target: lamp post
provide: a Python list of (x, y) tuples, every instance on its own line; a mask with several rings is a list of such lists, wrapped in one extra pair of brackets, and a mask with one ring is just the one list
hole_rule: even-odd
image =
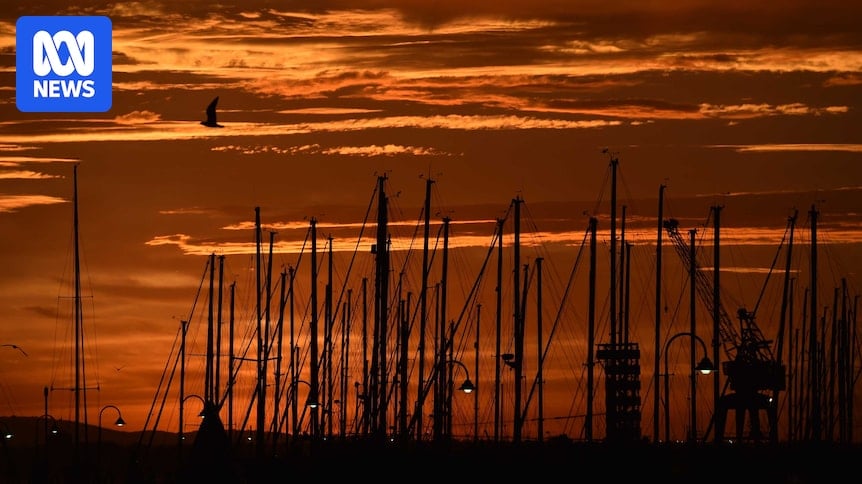
[[(475, 384), (470, 380), (469, 371), (465, 364), (455, 359), (446, 360), (447, 365), (451, 368), (452, 365), (459, 365), (464, 371), (466, 376), (465, 379), (458, 388), (461, 391), (468, 394), (473, 393), (477, 388)], [(447, 436), (451, 438), (452, 430), (452, 406), (451, 402), (452, 388), (452, 380), (451, 375), (449, 375), (448, 382), (447, 402), (445, 416)]]
[[(36, 418), (35, 444), (38, 445), (39, 427), (39, 421), (45, 418), (44, 429), (44, 439), (46, 446), (48, 441), (49, 435), (56, 435), (60, 433), (60, 429), (56, 420), (52, 415), (46, 413)], [(51, 426), (49, 430), (48, 423), (49, 418), (51, 422)]]
[(306, 406), (312, 409), (318, 408), (319, 402), (312, 398), (311, 392), (312, 388), (311, 384), (307, 381), (300, 379), (295, 379), (288, 387), (286, 392), (290, 399), (291, 411), (292, 411), (291, 436), (294, 437), (299, 433), (299, 423), (298, 408), (296, 394), (296, 388), (297, 384), (302, 383), (309, 387), (309, 394), (306, 400)]
[(105, 410), (112, 409), (117, 412), (118, 417), (114, 424), (116, 427), (122, 427), (126, 424), (122, 417), (121, 411), (117, 406), (109, 404), (102, 407), (99, 412), (98, 417), (97, 447), (97, 462), (96, 469), (98, 474), (101, 475), (102, 447), (102, 417)]
[[(48, 458), (48, 443), (49, 435), (54, 436), (58, 435), (60, 431), (57, 421), (52, 415), (46, 413), (36, 418), (35, 422), (34, 443), (34, 449), (36, 449), (38, 455), (38, 449), (40, 420), (44, 419), (44, 429), (45, 461), (43, 470), (46, 472), (46, 477), (48, 474), (48, 466), (50, 462)], [(48, 423), (49, 418), (51, 422), (50, 429)], [(47, 387), (45, 389), (47, 392)]]
[[(691, 368), (692, 392), (694, 392), (694, 380), (696, 376), (696, 372), (706, 375), (710, 374), (715, 369), (713, 364), (708, 357), (706, 346), (703, 340), (695, 334), (688, 332), (681, 332), (672, 336), (665, 345), (663, 350), (664, 356), (665, 398), (664, 402), (665, 424), (665, 441), (670, 441), (670, 418), (669, 401), (670, 397), (669, 388), (669, 379), (668, 348), (671, 342), (680, 337), (684, 336), (688, 336), (699, 342), (704, 353), (704, 357), (698, 364)], [(690, 433), (691, 438), (696, 437), (696, 430), (693, 424)], [(696, 409), (693, 406), (691, 421), (696, 422), (694, 414)]]
[(184, 421), (183, 412), (184, 414), (185, 401), (191, 398), (195, 398), (201, 401), (202, 408), (198, 415), (199, 418), (204, 418), (206, 414), (206, 403), (202, 397), (196, 394), (190, 394), (184, 396), (180, 401), (179, 423), (178, 440), (178, 456), (179, 468), (182, 468), (183, 456), (183, 445), (185, 437), (184, 432)]

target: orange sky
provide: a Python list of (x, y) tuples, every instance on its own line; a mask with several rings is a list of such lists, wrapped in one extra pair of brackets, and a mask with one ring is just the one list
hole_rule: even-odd
[[(545, 325), (564, 315), (550, 348), (547, 375), (546, 431), (581, 437), (584, 396), (586, 261), (575, 270), (576, 289), (561, 311), (560, 301), (592, 214), (599, 218), (601, 330), (607, 332), (607, 263), (610, 188), (608, 147), (619, 159), (618, 198), (627, 208), (627, 240), (633, 243), (632, 335), (642, 348), (643, 434), (651, 436), (655, 223), (659, 185), (667, 184), (665, 214), (680, 220), (682, 229), (698, 228), (706, 262), (711, 261), (710, 206), (721, 204), (725, 304), (754, 306), (792, 210), (798, 208), (798, 292), (809, 282), (804, 254), (811, 205), (820, 210), (822, 303), (831, 306), (833, 291), (845, 277), (851, 294), (858, 294), (862, 241), (862, 47), (858, 6), (842, 1), (792, 1), (753, 6), (741, 1), (633, 2), (568, 1), (502, 2), (426, 1), (324, 2), (239, 2), (212, 8), (209, 2), (135, 2), (80, 8), (67, 3), (11, 1), (0, 14), (0, 343), (19, 345), (27, 354), (0, 347), (0, 415), (42, 415), (42, 388), (66, 386), (72, 241), (72, 165), (78, 163), (85, 318), (88, 330), (88, 380), (100, 389), (88, 393), (91, 423), (104, 405), (117, 404), (132, 431), (143, 428), (163, 371), (173, 352), (180, 320), (191, 319), (196, 337), (206, 316), (206, 290), (194, 306), (208, 254), (226, 255), (226, 280), (238, 284), (238, 324), (251, 328), (253, 308), (254, 207), (260, 207), (265, 239), (275, 229), (274, 272), (308, 264), (307, 245), (300, 260), (310, 218), (318, 219), (321, 249), (332, 235), (337, 286), (359, 291), (361, 276), (371, 277), (373, 227), (359, 236), (379, 174), (388, 175), (393, 244), (415, 304), (421, 281), (415, 270), (421, 260), (420, 217), (426, 177), (434, 178), (432, 235), (445, 215), (452, 219), (449, 319), (457, 319), (492, 239), (494, 222), (517, 195), (525, 199), (523, 264), (545, 258)], [(15, 21), (20, 15), (106, 14), (113, 22), (113, 106), (107, 113), (21, 113), (15, 107)], [(666, 257), (668, 335), (689, 329), (684, 270), (670, 248)], [(680, 343), (673, 382), (674, 436), (685, 435), (687, 344)], [(480, 403), (483, 423), (488, 421), (493, 345), (481, 344)], [(493, 276), (485, 275), (481, 325), (483, 338), (493, 329)], [(68, 392), (54, 390), (50, 398), (52, 416), (71, 419)], [(219, 95), (219, 130), (200, 126), (206, 104)], [(462, 361), (473, 369), (472, 323), (464, 325)], [(471, 400), (458, 402), (460, 433), (470, 433)], [(774, 300), (764, 299), (759, 318), (771, 336)], [(701, 427), (711, 414), (709, 384), (703, 384)], [(299, 269), (297, 298), (308, 297), (309, 272)], [(307, 301), (301, 301), (296, 320), (307, 321)], [(709, 340), (708, 314), (702, 308), (703, 338)], [(202, 382), (194, 381), (186, 392), (201, 393)], [(189, 371), (200, 371), (201, 358), (194, 356)], [(161, 425), (176, 428), (176, 411)], [(431, 276), (440, 278), (438, 259)]]

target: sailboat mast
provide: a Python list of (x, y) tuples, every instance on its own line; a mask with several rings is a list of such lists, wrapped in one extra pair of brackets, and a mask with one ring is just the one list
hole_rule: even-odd
[(419, 399), (416, 405), (416, 439), (421, 440), (423, 434), (424, 406), (425, 392), (423, 391), (425, 384), (425, 375), (427, 312), (427, 295), (429, 272), (428, 262), (429, 256), (430, 207), (431, 186), (434, 181), (428, 177), (426, 184), (423, 214), (424, 218), (423, 252), (422, 267), (422, 282), (420, 294), (420, 323), (418, 347), (419, 358), (418, 367), (418, 380), (417, 391)]
[(83, 343), (82, 313), (80, 263), (79, 230), (77, 174), (77, 164), (73, 168), (73, 233), (74, 267), (74, 322), (75, 344), (75, 383), (74, 387), (75, 409), (75, 424), (74, 433), (75, 453), (77, 458), (80, 444), (80, 421), (82, 410), (81, 406), (82, 398), (81, 391)]

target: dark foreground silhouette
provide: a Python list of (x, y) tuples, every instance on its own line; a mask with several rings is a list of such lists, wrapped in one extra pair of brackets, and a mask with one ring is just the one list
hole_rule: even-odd
[(96, 482), (127, 483), (261, 483), (340, 478), (366, 481), (391, 482), (440, 480), (444, 482), (510, 482), (523, 479), (573, 481), (603, 478), (612, 482), (643, 481), (670, 483), (737, 482), (800, 483), (838, 482), (841, 476), (856, 476), (858, 462), (862, 462), (862, 448), (857, 444), (655, 444), (640, 442), (627, 444), (587, 443), (558, 439), (546, 442), (496, 443), (486, 441), (416, 442), (403, 443), (360, 439), (313, 440), (302, 438), (272, 446), (269, 442), (262, 458), (253, 442), (246, 440), (240, 445), (230, 446), (223, 428), (201, 428), (193, 441), (180, 448), (177, 440), (147, 447), (103, 442), (101, 446), (89, 444), (75, 451), (67, 440), (32, 443), (6, 441), (0, 472), (0, 483), (73, 483)]

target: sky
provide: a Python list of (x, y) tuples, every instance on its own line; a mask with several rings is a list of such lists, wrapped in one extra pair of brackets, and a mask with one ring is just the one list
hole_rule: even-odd
[[(441, 282), (441, 220), (451, 219), (447, 321), (476, 313), (467, 295), (481, 275), (482, 313), (459, 326), (459, 358), (473, 373), (475, 326), (481, 320), (479, 400), (483, 433), (488, 431), (493, 364), (494, 276), (481, 270), (499, 218), (506, 217), (506, 295), (512, 296), (514, 265), (511, 208), (514, 199), (522, 200), (522, 262), (533, 270), (541, 257), (546, 279), (542, 306), (549, 356), (545, 364), (546, 432), (583, 438), (588, 286), (585, 236), (590, 216), (598, 219), (599, 342), (607, 341), (612, 164), (616, 160), (617, 217), (625, 207), (625, 240), (631, 243), (630, 335), (641, 346), (643, 433), (652, 436), (656, 219), (660, 186), (664, 186), (664, 216), (679, 219), (683, 236), (695, 228), (706, 267), (712, 267), (713, 209), (721, 206), (723, 302), (755, 308), (770, 340), (776, 334), (774, 290), (784, 263), (776, 258), (794, 209), (798, 211), (793, 273), (797, 295), (822, 277), (820, 303), (832, 311), (833, 291), (844, 282), (851, 299), (858, 294), (862, 267), (862, 33), (858, 26), (860, 5), (843, 1), (535, 1), (527, 2), (399, 1), (248, 2), (38, 2), (11, 0), (0, 11), (0, 339), (0, 415), (43, 415), (43, 387), (51, 387), (49, 415), (70, 420), (68, 383), (73, 265), (73, 170), (76, 165), (88, 385), (88, 419), (95, 424), (106, 405), (117, 405), (132, 431), (145, 428), (177, 347), (180, 321), (190, 321), (188, 393), (203, 393), (200, 375), (206, 317), (209, 255), (225, 256), (224, 285), (236, 284), (238, 338), (254, 325), (255, 209), (259, 206), (265, 251), (273, 233), (273, 294), (278, 294), (278, 273), (295, 267), (299, 349), (308, 347), (309, 225), (317, 220), (319, 250), (334, 252), (334, 286), (358, 299), (361, 278), (372, 275), (376, 187), (382, 176), (390, 199), (392, 250), (414, 307), (421, 289), (422, 217), (426, 180), (432, 180), (432, 283)], [(24, 113), (15, 108), (15, 22), (22, 15), (105, 15), (112, 21), (112, 106), (105, 113)], [(665, 253), (663, 309), (667, 336), (688, 330), (687, 271), (669, 246)], [(688, 344), (675, 343), (672, 376), (673, 438), (686, 435)], [(820, 271), (813, 280), (807, 271), (813, 213), (817, 213)], [(458, 397), (456, 434), (469, 435), (472, 401)], [(712, 413), (710, 383), (698, 389), (700, 433)], [(201, 126), (205, 108), (217, 95), (220, 130)], [(527, 355), (536, 354), (536, 315), (528, 316)], [(511, 308), (503, 330), (503, 353), (511, 349)], [(709, 312), (700, 307), (702, 338), (710, 342)], [(350, 380), (359, 381), (360, 366), (351, 358)], [(525, 369), (530, 381), (539, 367), (534, 358)], [(165, 426), (176, 428), (176, 410), (169, 411)], [(531, 285), (529, 311), (539, 299)]]

